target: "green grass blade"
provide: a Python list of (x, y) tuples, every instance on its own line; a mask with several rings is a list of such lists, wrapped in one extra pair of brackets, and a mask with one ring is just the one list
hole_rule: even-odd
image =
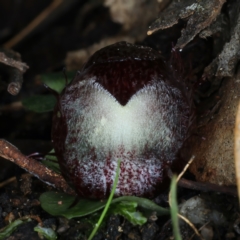
[(117, 185), (119, 177), (120, 171), (120, 162), (122, 161), (118, 160), (117, 170), (116, 171), (116, 175), (114, 181), (112, 190), (105, 207), (100, 217), (98, 222), (95, 226), (93, 230), (88, 239), (89, 240), (91, 240), (94, 236), (98, 230), (107, 212), (109, 208), (115, 192)]
[(179, 226), (178, 212), (177, 197), (177, 180), (176, 182), (177, 177), (173, 175), (171, 183), (170, 192), (171, 199), (168, 200), (171, 202), (171, 207), (170, 209), (172, 222), (174, 237), (175, 240), (182, 240), (180, 231)]

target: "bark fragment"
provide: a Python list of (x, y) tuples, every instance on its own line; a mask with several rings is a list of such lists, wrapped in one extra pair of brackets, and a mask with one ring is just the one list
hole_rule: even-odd
[(9, 69), (10, 82), (7, 89), (9, 93), (13, 95), (17, 95), (19, 92), (21, 88), (23, 80), (23, 75), (28, 68), (29, 68), (27, 64), (22, 62), (20, 54), (14, 52), (10, 50), (2, 49), (0, 49), (0, 63), (11, 67), (10, 71)]
[(189, 169), (194, 175), (197, 181), (211, 183), (228, 186), (236, 185), (235, 167), (234, 160), (234, 131), (236, 111), (240, 100), (240, 74), (239, 76), (224, 79), (220, 91), (214, 95), (214, 99), (220, 100), (220, 106), (216, 109), (215, 113), (212, 113), (208, 122), (201, 126), (199, 126), (197, 133), (192, 138), (192, 144), (193, 148), (192, 150), (195, 156), (195, 161), (191, 164)]
[(68, 194), (75, 195), (75, 193), (73, 189), (68, 185), (61, 175), (56, 173), (50, 169), (46, 167), (37, 161), (31, 158), (29, 158), (24, 155), (14, 146), (5, 140), (1, 139), (0, 140), (0, 156), (11, 161), (12, 162), (16, 164), (20, 167), (24, 169), (38, 178), (42, 181), (58, 189), (63, 191)]
[(180, 19), (184, 19), (188, 18), (187, 26), (182, 31), (182, 36), (178, 40), (177, 45), (176, 43), (176, 48), (182, 48), (188, 43), (199, 33), (208, 26), (215, 21), (221, 10), (222, 6), (225, 2), (225, 0), (202, 1), (198, 0), (174, 0), (170, 6), (163, 12), (157, 20), (155, 20), (149, 28), (148, 35), (149, 35), (158, 30), (168, 28), (172, 26), (177, 23)]

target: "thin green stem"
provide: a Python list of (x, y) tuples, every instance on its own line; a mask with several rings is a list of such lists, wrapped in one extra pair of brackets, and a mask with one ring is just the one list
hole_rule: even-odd
[(170, 196), (171, 196), (169, 200), (171, 203), (171, 208), (170, 208), (172, 224), (173, 227), (174, 237), (175, 240), (182, 240), (180, 231), (179, 227), (178, 214), (177, 195), (177, 177), (174, 175), (172, 178), (170, 190)]
[(110, 195), (108, 199), (104, 209), (99, 219), (89, 237), (88, 240), (91, 240), (94, 236), (98, 230), (107, 212), (109, 208), (115, 192), (117, 185), (119, 177), (120, 171), (120, 164), (121, 160), (119, 158), (116, 171), (116, 175), (114, 180), (113, 187), (111, 191)]

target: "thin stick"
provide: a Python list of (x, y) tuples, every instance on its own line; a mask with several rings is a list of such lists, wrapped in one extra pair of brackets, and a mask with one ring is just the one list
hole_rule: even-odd
[(67, 183), (61, 175), (56, 173), (52, 170), (46, 167), (34, 159), (30, 158), (29, 158), (24, 155), (14, 146), (10, 143), (5, 140), (1, 139), (0, 140), (0, 156), (16, 164), (38, 178), (45, 183), (50, 185), (69, 194), (73, 195), (77, 195), (74, 191)]
[(14, 58), (10, 57), (7, 56), (4, 52), (0, 52), (0, 62), (4, 64), (17, 69), (22, 73), (26, 72), (26, 71), (29, 67), (26, 63), (22, 62), (19, 60), (15, 60)]
[(7, 185), (15, 181), (16, 181), (16, 177), (12, 177), (0, 183), (0, 188), (2, 188)]
[[(192, 156), (182, 171), (178, 176), (176, 180), (177, 184), (178, 184), (179, 181), (182, 176), (186, 171), (192, 162), (194, 160), (195, 156)], [(171, 180), (173, 175), (173, 174), (171, 170), (172, 169), (169, 169), (168, 174), (168, 175), (170, 178)], [(170, 202), (171, 198), (171, 192), (170, 190), (168, 198), (170, 207), (171, 207), (171, 200)]]
[(13, 51), (5, 49), (3, 49), (0, 53), (0, 62), (4, 64), (5, 65), (12, 67), (8, 72), (9, 72), (9, 76), (10, 82), (7, 89), (9, 93), (13, 95), (17, 95), (19, 92), (21, 88), (23, 81), (23, 73), (29, 68), (27, 64), (22, 62), (19, 54)]
[[(15, 221), (22, 220), (20, 221), (25, 220), (32, 219), (38, 222), (38, 225), (42, 227), (43, 225), (42, 221), (39, 216), (35, 215), (27, 215), (22, 217), (21, 217), (15, 220)], [(0, 229), (0, 232), (3, 232), (8, 226), (8, 225)]]
[(104, 209), (99, 219), (97, 224), (95, 226), (91, 234), (88, 239), (89, 240), (91, 240), (94, 236), (98, 230), (108, 210), (114, 195), (117, 185), (119, 177), (120, 171), (120, 162), (122, 161), (118, 160), (116, 175), (115, 179), (114, 180), (113, 187), (110, 195)]
[(17, 102), (13, 102), (11, 103), (6, 105), (0, 106), (0, 111), (7, 111), (5, 112), (12, 111), (17, 111), (22, 109), (23, 107), (22, 102), (20, 101), (15, 101)]
[[(18, 179), (14, 176), (15, 177), (12, 177), (2, 182), (0, 182), (0, 188), (2, 188), (7, 185), (17, 180)], [(21, 177), (27, 176), (32, 174), (26, 173), (24, 174), (22, 174)]]
[[(211, 222), (209, 221), (207, 222), (198, 229), (198, 233), (199, 232), (206, 226)], [(195, 232), (190, 238), (189, 240), (192, 240), (195, 235)]]
[(62, 4), (63, 0), (54, 0), (51, 4), (40, 13), (34, 20), (21, 31), (15, 36), (7, 42), (4, 45), (5, 48), (11, 48), (14, 46), (24, 38), (46, 18), (60, 5)]
[[(216, 184), (210, 183), (199, 182), (193, 181), (183, 178), (182, 178), (178, 180), (177, 185), (184, 188), (200, 191), (205, 192), (209, 192), (209, 191), (222, 193), (224, 194), (228, 194), (233, 196), (237, 196), (237, 188), (233, 186), (221, 186)], [(172, 171), (169, 168), (168, 173), (168, 177), (171, 179), (173, 175)], [(187, 164), (188, 166), (190, 165), (188, 164)]]
[(240, 105), (239, 103), (236, 117), (235, 129), (234, 134), (234, 157), (235, 163), (236, 179), (238, 194), (238, 198), (240, 201)]
[(216, 184), (200, 182), (193, 181), (182, 178), (178, 182), (178, 186), (185, 188), (206, 192), (213, 191), (213, 192), (217, 192), (225, 194), (228, 194), (233, 196), (237, 196), (237, 188), (232, 186), (221, 186)]
[(182, 171), (178, 176), (177, 178), (177, 182), (181, 179), (183, 175), (189, 167), (190, 165), (193, 161), (195, 157), (196, 156), (192, 156)]
[(203, 239), (200, 234), (196, 227), (192, 224), (194, 223), (192, 223), (185, 217), (178, 213), (178, 217), (180, 218), (188, 224), (193, 230), (198, 237), (200, 237), (200, 239)]

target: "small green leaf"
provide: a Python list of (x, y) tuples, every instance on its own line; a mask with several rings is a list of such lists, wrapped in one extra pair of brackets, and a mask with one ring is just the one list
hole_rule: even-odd
[(61, 174), (61, 172), (59, 164), (56, 162), (46, 160), (42, 160), (41, 163), (50, 169), (59, 174)]
[(27, 221), (24, 221), (19, 219), (17, 220), (16, 220), (8, 225), (3, 229), (1, 230), (0, 235), (0, 240), (6, 239), (5, 238), (10, 236), (17, 228), (18, 226), (22, 225), (22, 224)]
[(52, 228), (45, 228), (40, 226), (37, 226), (33, 229), (48, 240), (53, 240), (57, 239), (57, 235), (56, 234), (53, 230)]
[(75, 201), (75, 197), (73, 196), (62, 193), (50, 192), (45, 192), (47, 193), (43, 193), (40, 197), (40, 202), (43, 209), (47, 212), (54, 216), (63, 216), (69, 219), (76, 217), (81, 217), (95, 212), (101, 209), (105, 206), (106, 202), (106, 201), (100, 202), (102, 201), (98, 201), (86, 199), (80, 199), (78, 203), (74, 207), (70, 208), (71, 204)]
[(41, 161), (41, 163), (54, 171), (59, 174), (61, 174), (60, 167), (58, 163), (57, 157), (53, 154), (55, 154), (55, 152), (53, 148), (46, 156), (45, 154), (44, 160)]
[(148, 210), (152, 212), (155, 211), (158, 216), (169, 215), (170, 213), (170, 211), (169, 210), (162, 207), (158, 205), (152, 201), (148, 199), (139, 197), (131, 196), (124, 196), (117, 198), (112, 201), (112, 203), (117, 202), (123, 201), (136, 202), (140, 208), (142, 208), (146, 210)]
[(131, 202), (123, 201), (123, 202), (112, 204), (110, 211), (115, 214), (118, 214), (125, 217), (126, 219), (134, 225), (142, 225), (147, 222), (147, 218), (143, 216), (144, 215), (140, 212), (136, 210), (137, 206), (138, 206), (137, 202)]
[(173, 227), (174, 239), (178, 240), (182, 240), (179, 227), (178, 214), (177, 196), (177, 190), (176, 192), (177, 186), (177, 180), (176, 182), (177, 177), (174, 175), (172, 178), (170, 190), (170, 194), (171, 198), (170, 197), (171, 206), (170, 210), (171, 214), (171, 218)]
[(58, 162), (57, 157), (55, 155), (55, 151), (53, 148), (46, 156), (45, 154), (45, 159), (49, 161)]
[[(100, 210), (104, 208), (106, 204), (106, 200), (102, 201), (98, 200), (93, 200), (81, 198), (77, 204), (73, 208), (69, 208), (74, 201), (75, 197), (64, 193), (48, 192), (44, 192), (40, 197), (40, 202), (43, 209), (50, 214), (54, 216), (63, 216), (69, 219), (76, 217), (82, 217)], [(117, 198), (112, 200), (112, 204), (122, 202), (122, 201), (126, 202), (133, 202), (137, 203), (139, 207), (151, 211), (155, 211), (158, 216), (167, 215), (169, 214), (169, 210), (166, 209), (159, 206), (150, 200), (145, 198), (141, 198), (132, 196), (125, 196)]]
[[(44, 74), (40, 76), (42, 82), (44, 83), (50, 88), (58, 92), (59, 94), (65, 88), (66, 84), (66, 80), (64, 75), (63, 72), (59, 72), (55, 73), (52, 73)], [(66, 73), (68, 80), (68, 82), (72, 82), (71, 81), (77, 72), (68, 72)]]
[(45, 112), (47, 112), (52, 111), (56, 103), (56, 98), (52, 95), (36, 95), (23, 99), (22, 102), (23, 106), (29, 110), (40, 113)]

